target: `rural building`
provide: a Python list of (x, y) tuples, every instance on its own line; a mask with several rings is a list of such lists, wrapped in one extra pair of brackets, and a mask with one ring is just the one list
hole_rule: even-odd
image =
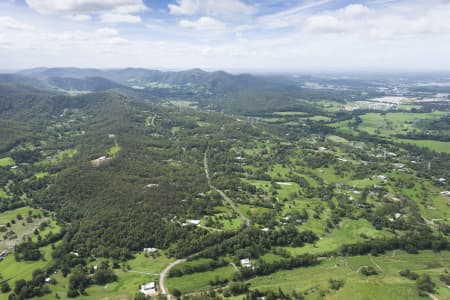
[(155, 282), (152, 282), (141, 285), (140, 292), (147, 296), (152, 296), (157, 294), (157, 291)]
[(143, 251), (149, 253), (157, 252), (159, 250), (156, 248), (144, 248)]
[(248, 268), (252, 266), (250, 260), (251, 259), (246, 258), (245, 259), (241, 259), (240, 262), (242, 267), (247, 268)]
[(111, 157), (101, 156), (96, 159), (92, 160), (91, 161), (91, 165), (95, 167), (99, 167), (102, 164), (107, 162), (112, 159)]
[(5, 250), (1, 252), (0, 255), (0, 261), (4, 259), (8, 256), (9, 252), (6, 250)]
[(147, 184), (146, 187), (149, 188), (157, 187), (160, 185), (156, 183), (150, 183), (152, 184)]
[(187, 220), (187, 223), (192, 225), (196, 225), (196, 226), (200, 225), (200, 220), (190, 219), (192, 220)]
[(450, 191), (445, 191), (441, 192), (441, 194), (448, 196), (450, 196)]

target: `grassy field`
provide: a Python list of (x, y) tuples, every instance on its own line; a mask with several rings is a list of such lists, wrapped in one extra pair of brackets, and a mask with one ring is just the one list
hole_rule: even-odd
[(179, 277), (170, 278), (166, 279), (170, 290), (172, 290), (175, 288), (185, 293), (196, 291), (200, 291), (208, 289), (210, 287), (209, 282), (215, 278), (226, 279), (231, 279), (233, 275), (236, 271), (233, 266), (229, 265), (211, 271), (196, 273)]
[(371, 223), (364, 219), (353, 220), (348, 218), (344, 218), (339, 227), (319, 240), (314, 244), (307, 244), (303, 247), (299, 248), (287, 248), (291, 253), (296, 255), (308, 253), (313, 254), (319, 254), (339, 249), (343, 244), (350, 244), (363, 241), (362, 235), (372, 238), (377, 238), (386, 237), (390, 235), (389, 233), (382, 231), (376, 230)]
[(34, 209), (30, 207), (23, 207), (13, 210), (11, 210), (0, 213), (0, 224), (4, 224), (11, 221), (13, 219), (15, 219), (18, 214), (20, 214), (25, 217), (27, 216), (29, 211), (31, 211), (34, 213), (32, 214), (37, 213), (41, 211)]
[[(80, 299), (94, 300), (101, 299), (134, 299), (134, 295), (138, 292), (140, 285), (153, 281), (158, 280), (158, 274), (171, 260), (163, 255), (154, 258), (150, 257), (146, 257), (141, 253), (136, 255), (135, 259), (130, 260), (126, 263), (132, 268), (128, 271), (124, 271), (120, 269), (114, 270), (118, 277), (118, 281), (102, 286), (93, 285), (87, 289), (87, 296), (81, 296)], [(59, 283), (51, 289), (53, 293), (41, 298), (44, 299), (54, 299), (54, 296), (57, 292), (61, 299), (70, 299), (66, 297), (68, 281), (60, 275), (56, 278)], [(95, 265), (95, 261), (91, 264)]]
[[(33, 270), (40, 268), (44, 268), (51, 263), (51, 246), (41, 247), (40, 249), (46, 260), (42, 260), (34, 262), (16, 262), (14, 255), (9, 255), (7, 258), (0, 262), (0, 272), (4, 278), (4, 279), (9, 281), (11, 286), (13, 286), (14, 282), (19, 279), (24, 279), (28, 280), (31, 279)], [(0, 300), (4, 300), (8, 299), (7, 294), (0, 294)]]
[(1, 158), (0, 161), (0, 167), (4, 167), (11, 166), (15, 165), (15, 161), (10, 157), (4, 157), (6, 158)]
[(47, 172), (37, 172), (39, 173), (35, 173), (35, 177), (38, 179), (43, 178), (51, 175)]
[(115, 146), (111, 147), (108, 151), (108, 156), (114, 156), (118, 154), (120, 152), (121, 148), (117, 143)]
[[(29, 223), (25, 220), (31, 210), (32, 215), (40, 214), (41, 212), (39, 210), (28, 207), (23, 207), (17, 209), (4, 212), (0, 214), (0, 224), (7, 224), (8, 222), (12, 225), (9, 229), (16, 233), (17, 237), (13, 239), (9, 240), (0, 239), (0, 251), (6, 250), (13, 246), (16, 240), (22, 240), (23, 236), (27, 234), (31, 235), (40, 222), (44, 221), (44, 218), (39, 219), (35, 218), (32, 219), (33, 223)], [(23, 219), (18, 221), (17, 215), (22, 215)], [(12, 220), (15, 220), (15, 224), (12, 223)], [(56, 224), (53, 225), (56, 226)]]
[[(103, 286), (93, 285), (86, 290), (87, 294), (79, 297), (79, 299), (93, 300), (104, 299), (133, 299), (141, 284), (158, 280), (158, 274), (171, 260), (163, 255), (154, 258), (150, 257), (146, 257), (141, 252), (133, 259), (127, 262), (131, 269), (127, 271), (120, 269), (113, 270), (118, 276), (118, 281)], [(10, 279), (12, 287), (16, 278), (21, 278), (30, 279), (32, 271), (38, 268), (44, 268), (49, 264), (51, 251), (50, 247), (41, 248), (47, 261), (41, 261), (30, 263), (23, 262), (19, 263), (15, 262), (14, 257), (10, 255), (5, 261), (0, 263), (1, 272), (6, 279)], [(57, 285), (50, 285), (52, 293), (38, 299), (46, 300), (55, 299), (57, 293), (60, 299), (71, 299), (67, 297), (68, 277), (65, 277), (59, 272), (51, 277), (57, 280)], [(0, 300), (7, 300), (7, 294), (0, 294)], [(98, 264), (94, 260), (91, 265)]]
[(434, 112), (432, 113), (388, 113), (384, 115), (377, 113), (369, 113), (361, 116), (362, 123), (357, 127), (360, 129), (368, 132), (372, 134), (377, 133), (377, 129), (379, 129), (379, 134), (386, 135), (391, 135), (399, 133), (411, 131), (415, 128), (414, 123), (415, 121), (423, 119), (436, 119), (440, 117), (446, 113), (444, 112)]
[(450, 142), (445, 142), (430, 140), (420, 140), (404, 139), (400, 139), (397, 141), (412, 144), (416, 145), (416, 146), (428, 148), (438, 152), (441, 152), (450, 153)]
[[(420, 128), (414, 125), (418, 120), (429, 119), (436, 119), (446, 114), (445, 112), (435, 112), (431, 113), (388, 113), (384, 115), (376, 113), (369, 113), (361, 116), (362, 123), (358, 127), (358, 128), (371, 134), (388, 137), (392, 137), (397, 134), (405, 134), (415, 132), (415, 131), (420, 132)], [(450, 143), (430, 140), (399, 139), (398, 141), (432, 149), (434, 151), (450, 153)]]
[[(285, 271), (280, 271), (270, 275), (257, 277), (248, 281), (251, 285), (251, 289), (266, 290), (276, 290), (280, 288), (287, 293), (295, 290), (299, 292), (308, 292), (306, 299), (342, 299), (350, 300), (395, 299), (428, 299), (418, 297), (414, 282), (399, 275), (400, 271), (407, 268), (420, 274), (424, 273), (429, 274), (437, 285), (437, 298), (442, 299), (450, 299), (450, 290), (438, 281), (438, 276), (444, 272), (450, 265), (450, 252), (436, 253), (425, 251), (415, 255), (408, 254), (400, 251), (395, 251), (379, 257), (360, 256), (352, 257), (338, 257), (325, 260), (318, 266)], [(377, 270), (378, 274), (374, 276), (366, 277), (360, 274), (358, 269), (362, 266), (372, 266)], [(329, 279), (338, 279), (344, 281), (344, 287), (337, 291), (331, 290), (329, 286)], [(322, 291), (326, 295), (322, 298), (318, 295)]]

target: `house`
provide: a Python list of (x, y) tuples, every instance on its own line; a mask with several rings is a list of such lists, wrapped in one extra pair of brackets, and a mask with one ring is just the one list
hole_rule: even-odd
[(261, 231), (266, 232), (270, 231), (269, 230), (269, 228), (265, 227), (267, 228), (262, 228)]
[(394, 215), (395, 219), (399, 219), (402, 215), (401, 213), (395, 213)]
[(6, 250), (5, 250), (1, 252), (0, 255), (0, 261), (4, 259), (8, 256), (9, 252)]
[(247, 268), (248, 268), (252, 266), (250, 260), (251, 259), (246, 258), (245, 259), (241, 259), (240, 262), (242, 267)]
[(49, 284), (50, 282), (51, 284), (51, 279), (52, 278), (49, 277), (45, 278), (45, 283)]
[(13, 166), (9, 169), (14, 169), (12, 170), (19, 168), (19, 166), (15, 165)]
[(152, 296), (157, 294), (157, 291), (155, 282), (151, 282), (149, 283), (148, 283), (141, 285), (140, 292), (147, 296)]
[(147, 184), (146, 187), (148, 188), (159, 187), (159, 184), (155, 183), (150, 183), (152, 184)]
[(386, 176), (382, 175), (378, 175), (377, 178), (382, 180), (386, 180), (388, 178)]
[(196, 226), (200, 225), (200, 220), (190, 219), (192, 220), (187, 220), (187, 223), (192, 225), (196, 225)]
[(158, 249), (156, 248), (144, 248), (143, 251), (149, 253), (153, 253), (158, 251)]
[(450, 191), (444, 191), (440, 193), (443, 195), (450, 196)]
[(113, 157), (101, 156), (96, 159), (90, 161), (92, 166), (97, 167), (98, 167), (104, 163), (105, 163), (111, 160), (112, 158)]
[(444, 178), (438, 178), (438, 180), (437, 181), (441, 183), (445, 183), (446, 181), (446, 179)]
[(328, 149), (324, 147), (319, 147), (319, 148), (320, 151), (324, 151)]

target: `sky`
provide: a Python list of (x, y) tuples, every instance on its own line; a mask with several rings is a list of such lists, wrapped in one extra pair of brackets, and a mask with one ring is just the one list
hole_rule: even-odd
[(296, 0), (68, 0), (0, 0), (0, 69), (19, 69), (44, 66), (51, 67), (67, 66), (105, 68), (139, 67), (176, 70), (180, 69), (201, 68), (208, 70), (271, 72), (388, 70), (393, 71), (450, 71), (450, 0)]

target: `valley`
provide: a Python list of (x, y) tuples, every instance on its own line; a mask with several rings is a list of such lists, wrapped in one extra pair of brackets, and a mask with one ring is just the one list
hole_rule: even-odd
[(164, 72), (140, 69), (107, 70), (57, 68), (25, 70), (13, 77), (0, 77), (0, 113), (2, 126), (0, 132), (0, 251), (9, 250), (0, 263), (0, 299), (146, 299), (142, 291), (161, 299), (370, 299), (431, 299), (450, 298), (450, 207), (449, 100), (430, 88), (418, 91), (415, 78), (401, 84), (402, 94), (391, 90), (400, 86), (393, 77), (383, 82), (383, 88), (375, 89), (363, 81), (342, 82), (326, 77), (256, 76), (202, 71)]

